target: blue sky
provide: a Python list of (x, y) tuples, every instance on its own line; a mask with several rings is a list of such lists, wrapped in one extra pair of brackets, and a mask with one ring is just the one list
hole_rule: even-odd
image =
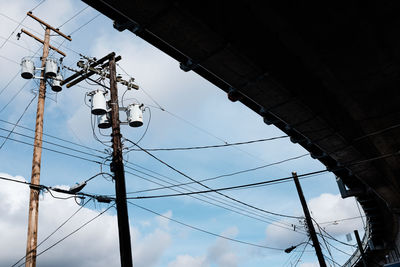
[[(192, 72), (182, 72), (177, 62), (128, 31), (120, 32), (113, 29), (111, 20), (77, 0), (46, 0), (34, 10), (34, 14), (67, 34), (72, 33), (72, 42), (64, 41), (62, 37), (52, 35), (51, 44), (68, 54), (62, 64), (75, 68), (81, 54), (99, 58), (113, 51), (122, 56), (117, 72), (127, 79), (126, 71), (141, 88), (137, 91), (127, 91), (124, 100), (125, 105), (138, 100), (151, 110), (151, 121), (148, 109), (144, 114), (144, 126), (140, 128), (121, 127), (123, 136), (134, 141), (140, 139), (148, 126), (148, 131), (140, 143), (143, 148), (159, 148), (212, 145), (260, 139), (285, 135), (279, 129), (264, 124), (261, 117), (238, 102), (234, 103), (227, 99), (226, 93)], [(315, 254), (309, 244), (302, 258), (296, 262), (302, 247), (290, 254), (233, 242), (189, 228), (145, 210), (129, 205), (131, 236), (135, 266), (167, 266), (171, 267), (192, 266), (290, 266), (297, 262), (298, 266), (317, 266)], [(308, 239), (305, 235), (291, 230), (291, 224), (300, 224), (297, 220), (263, 214), (212, 194), (203, 202), (189, 196), (131, 201), (136, 204), (175, 220), (213, 233), (253, 244), (284, 249)], [(35, 63), (39, 67), (40, 44), (24, 34), (18, 41), (15, 34), (24, 28), (41, 37), (44, 31), (36, 21), (24, 16), (41, 1), (0, 1), (0, 44), (0, 128), (10, 130), (13, 126), (5, 122), (16, 123), (37, 90), (38, 80), (26, 81), (19, 76), (19, 61), (25, 56), (32, 56), (36, 50)], [(256, 167), (308, 153), (303, 149), (284, 138), (277, 140), (233, 147), (183, 151), (153, 152), (156, 156), (197, 180)], [(100, 156), (105, 155), (82, 146), (103, 151), (108, 147), (93, 139), (90, 110), (84, 103), (85, 93), (98, 88), (83, 80), (79, 87), (65, 88), (55, 95), (49, 87), (45, 105), (44, 140)], [(119, 266), (118, 240), (115, 210), (112, 208), (80, 231), (38, 257), (39, 266)], [(345, 234), (357, 229), (362, 233), (362, 220), (358, 219), (323, 224), (330, 221), (360, 216), (353, 198), (341, 200), (333, 174), (327, 173), (301, 180), (304, 192), (314, 218), (335, 238), (345, 242)], [(0, 217), (0, 234), (3, 238), (0, 242), (0, 266), (10, 266), (25, 254), (29, 191), (27, 186), (0, 180), (0, 197), (4, 216)], [(303, 214), (294, 185), (290, 182), (276, 185), (224, 192), (229, 196), (268, 211), (299, 216)], [(43, 149), (41, 183), (48, 186), (70, 186), (100, 172), (100, 165)], [(299, 174), (326, 169), (322, 164), (308, 156), (282, 164), (205, 183), (213, 188), (251, 183), (290, 176), (293, 170)], [(9, 139), (0, 150), (0, 172), (2, 177), (30, 181), (33, 147)], [(43, 239), (80, 207), (72, 199), (64, 200), (54, 199), (46, 192), (40, 198), (39, 221), (39, 242)], [(148, 176), (126, 168), (130, 172), (155, 181), (154, 177), (166, 180), (173, 179), (179, 183), (190, 182), (186, 178), (169, 169), (142, 152), (134, 151), (125, 155), (130, 167), (152, 175)], [(104, 204), (90, 202), (64, 227), (44, 243), (38, 251), (45, 249), (108, 207)], [(100, 176), (89, 182), (83, 191), (99, 194), (114, 194), (114, 183)], [(126, 173), (127, 192), (153, 188), (158, 186), (131, 174)], [(18, 124), (34, 130), (37, 100), (35, 98)], [(95, 160), (99, 158), (45, 143), (45, 147)], [(344, 263), (349, 256), (331, 247), (332, 256), (337, 263)], [(351, 254), (354, 249), (332, 240), (327, 240), (334, 246)], [(33, 144), (33, 140), (13, 133), (10, 138)], [(212, 205), (208, 201), (258, 218), (252, 218)], [(15, 133), (33, 136), (32, 131), (17, 127)], [(190, 188), (180, 188), (184, 193), (186, 189), (194, 191), (205, 189), (195, 184)], [(166, 194), (175, 192), (165, 189), (147, 194)], [(110, 136), (102, 136), (94, 129), (101, 141), (110, 141)], [(73, 142), (79, 146), (52, 138), (49, 135)], [(63, 70), (64, 77), (71, 75), (71, 71)], [(119, 86), (120, 97), (126, 88)], [(7, 136), (8, 132), (1, 129), (1, 136)], [(103, 171), (109, 172), (108, 166), (103, 164)], [(102, 134), (109, 135), (110, 130), (103, 130)], [(0, 147), (5, 139), (0, 137)]]

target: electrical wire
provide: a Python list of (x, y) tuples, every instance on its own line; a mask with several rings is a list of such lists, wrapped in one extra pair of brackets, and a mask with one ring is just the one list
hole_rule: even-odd
[[(16, 139), (10, 138), (7, 139), (10, 140), (20, 143), (35, 147), (40, 147), (45, 150), (53, 152), (64, 155), (78, 159), (79, 159), (90, 162), (98, 164), (102, 164), (102, 162), (96, 161), (91, 159), (85, 158), (75, 155), (64, 152), (59, 151), (45, 147), (36, 145), (22, 141)], [(1, 136), (0, 134), (0, 138), (8, 138), (5, 136)]]
[[(174, 151), (195, 150), (204, 149), (217, 148), (226, 147), (242, 145), (270, 141), (284, 138), (288, 138), (289, 136), (285, 135), (287, 136), (282, 136), (267, 138), (260, 139), (247, 141), (231, 143), (222, 144), (218, 145), (195, 146), (191, 147), (185, 147), (165, 148), (146, 148), (147, 151)], [(134, 150), (135, 151), (142, 151), (139, 149), (131, 149), (130, 151)]]
[(0, 113), (5, 110), (10, 103), (20, 94), (25, 87), (29, 84), (30, 80), (29, 80), (17, 91), (7, 103), (8, 104), (4, 105), (0, 111)]
[(100, 13), (98, 14), (82, 25), (70, 33), (71, 36), (75, 33), (80, 30), (94, 20), (102, 14)]
[[(294, 224), (289, 224), (257, 213), (251, 210), (247, 210), (240, 207), (234, 206), (228, 203), (224, 202), (212, 197), (206, 196), (201, 196), (206, 199), (203, 199), (192, 195), (188, 195), (188, 196), (211, 205), (230, 211), (250, 218), (263, 222), (288, 230), (293, 231), (292, 226)], [(124, 171), (127, 173), (150, 182), (161, 185), (160, 183), (151, 180), (136, 174), (134, 174), (128, 171)], [(184, 192), (172, 188), (171, 190), (180, 193)], [(301, 230), (295, 232), (303, 233)], [(184, 189), (188, 191), (193, 192), (188, 189)], [(158, 178), (153, 176), (154, 178), (159, 180)], [(170, 183), (166, 181), (162, 182)], [(210, 202), (209, 200), (213, 201), (215, 202)], [(221, 206), (221, 204), (225, 206)], [(237, 210), (233, 210), (233, 208)], [(299, 228), (301, 227), (296, 227)]]
[(36, 98), (37, 95), (35, 95), (30, 101), (26, 107), (25, 108), (23, 112), (18, 119), (15, 125), (4, 140), (2, 144), (0, 146), (0, 150), (1, 150), (9, 138), (10, 136), (14, 131), (16, 127), (25, 114), (28, 109), (32, 103)]
[[(32, 53), (34, 53), (34, 51), (17, 43), (13, 41), (9, 40), (8, 41), (8, 43), (10, 43), (21, 48), (26, 50)], [(7, 40), (7, 38), (6, 38), (2, 36), (0, 36), (0, 40), (1, 39)]]
[[(160, 159), (144, 149), (140, 146), (132, 141), (126, 138), (123, 138), (126, 140), (131, 143), (135, 145), (144, 152), (156, 160), (169, 168), (174, 171), (194, 182), (204, 187), (209, 190), (213, 190), (213, 189), (206, 185), (196, 180), (177, 169), (165, 162)], [(277, 213), (268, 211), (254, 206), (226, 195), (217, 191), (214, 192), (224, 197), (233, 201), (241, 204), (250, 208), (266, 213), (273, 215), (289, 218), (291, 218), (300, 219), (301, 217), (282, 214)]]
[[(29, 253), (35, 250), (40, 246), (52, 236), (59, 230), (79, 212), (89, 201), (87, 201), (82, 205), (70, 216), (60, 225), (51, 233), (40, 242), (36, 247), (32, 249)], [(17, 264), (26, 258), (26, 254), (25, 256), (21, 257), (18, 261), (11, 266), (12, 267), (16, 266)]]
[[(285, 177), (283, 178), (282, 178), (271, 180), (254, 183), (241, 185), (212, 189), (194, 192), (190, 192), (179, 194), (154, 195), (148, 196), (143, 196), (129, 197), (126, 199), (144, 199), (159, 198), (168, 197), (183, 196), (195, 194), (216, 193), (216, 192), (225, 191), (236, 189), (243, 189), (251, 187), (257, 185), (266, 185), (279, 181), (291, 180), (294, 178), (292, 177)], [(321, 171), (317, 171), (304, 174), (298, 175), (298, 177), (305, 177), (305, 176), (328, 172), (327, 170), (319, 170)], [(289, 217), (291, 218), (300, 219), (303, 217), (291, 216)], [(283, 214), (279, 214), (280, 217)], [(287, 215), (283, 217), (287, 217), (289, 215)], [(272, 214), (275, 215), (277, 214)]]
[(295, 267), (296, 267), (303, 255), (305, 251), (305, 250), (309, 243), (311, 239), (311, 237), (307, 242), (303, 248), (303, 249), (298, 258), (294, 266)]
[(311, 217), (311, 218), (318, 227), (326, 234), (325, 237), (329, 237), (328, 238), (333, 240), (337, 242), (347, 246), (356, 247), (356, 245), (346, 243), (335, 238), (327, 232), (324, 228), (320, 227), (318, 223), (315, 219)]
[(182, 222), (172, 218), (166, 216), (154, 211), (139, 205), (135, 204), (130, 201), (126, 202), (136, 207), (154, 214), (184, 226), (197, 231), (210, 235), (217, 237), (234, 242), (243, 244), (255, 247), (273, 250), (279, 251), (283, 251), (283, 249), (274, 247), (266, 246), (239, 240), (228, 237), (211, 232)]
[[(321, 237), (324, 243), (326, 249), (331, 258), (333, 258), (332, 254), (330, 250), (327, 242), (321, 232), (321, 228), (320, 225), (317, 225), (318, 228), (320, 233), (320, 237)], [(318, 242), (320, 243), (319, 240)], [(334, 266), (335, 267), (335, 263)]]
[[(90, 150), (105, 154), (109, 155), (104, 151), (100, 150), (83, 145), (77, 143), (64, 139), (58, 137), (53, 135), (48, 134), (43, 132), (38, 132), (41, 133), (45, 136), (64, 142), (77, 146)], [(25, 126), (24, 126), (6, 121), (7, 120), (0, 119), (0, 123), (1, 122), (11, 125), (33, 132), (35, 132), (36, 131), (32, 129)]]
[[(213, 177), (208, 178), (201, 180), (198, 181), (202, 182), (214, 180), (222, 178), (236, 175), (253, 171), (268, 167), (275, 165), (282, 164), (286, 162), (298, 159), (309, 155), (309, 153), (298, 156), (294, 157), (293, 157), (279, 161), (272, 163), (260, 166), (253, 168), (243, 170), (231, 173), (220, 175)], [(186, 183), (182, 183), (177, 185), (171, 186), (167, 186), (155, 188), (145, 190), (130, 192), (126, 193), (128, 194), (139, 193), (153, 191), (165, 189), (167, 189), (171, 187), (179, 187), (192, 184), (194, 184), (197, 182), (188, 182)], [(141, 167), (136, 164), (134, 165), (136, 166)], [(134, 164), (129, 162), (128, 164)]]
[[(105, 158), (100, 156), (76, 149), (65, 146), (59, 144), (44, 140), (42, 140), (42, 142), (62, 148), (70, 150), (76, 152), (91, 156), (96, 157), (102, 160)], [(40, 140), (34, 137), (19, 133), (12, 130), (8, 130), (0, 127), (0, 130), (5, 131), (9, 133), (8, 137), (12, 134), (14, 134), (28, 138), (35, 140)], [(0, 150), (2, 147), (3, 146), (0, 146)]]
[(148, 109), (149, 115), (148, 124), (147, 122), (146, 128), (144, 132), (140, 138), (139, 138), (137, 142), (136, 140), (136, 143), (140, 143), (141, 140), (142, 142), (142, 140), (146, 135), (148, 131), (151, 121), (151, 109), (149, 107), (145, 107), (145, 110)]
[[(279, 224), (275, 226), (281, 227), (281, 225), (284, 225), (283, 229), (284, 228), (288, 230), (293, 231), (292, 226), (293, 228), (293, 223), (285, 223), (276, 219), (272, 217), (268, 217), (267, 218), (265, 214), (259, 214), (256, 212), (252, 210), (247, 210), (237, 206), (233, 206), (230, 204), (225, 202), (225, 203), (218, 199), (216, 200), (217, 196), (212, 197), (203, 195), (202, 197), (205, 198), (227, 205), (246, 212), (263, 218), (263, 219), (267, 219), (268, 221), (261, 220), (264, 222), (270, 223), (274, 225), (276, 224), (270, 222), (273, 221)], [(257, 218), (252, 217), (254, 216), (249, 216), (240, 212), (238, 212), (229, 208), (227, 208), (214, 203), (211, 203), (202, 199), (197, 198), (192, 195), (188, 196), (196, 199), (221, 208), (240, 214), (261, 221)], [(165, 183), (171, 184), (171, 183), (161, 179), (154, 176), (138, 170), (131, 167), (127, 166), (128, 169), (131, 169), (140, 173), (161, 181)], [(136, 174), (130, 173), (131, 174), (135, 176), (150, 182), (160, 185), (160, 183), (151, 180)], [(171, 178), (162, 175), (162, 177), (164, 177), (174, 182), (178, 182), (177, 181)], [(174, 188), (170, 189), (172, 190), (179, 193), (184, 193)], [(195, 192), (195, 191), (188, 189), (184, 189), (187, 191), (191, 192)], [(197, 189), (193, 187), (188, 187), (195, 190), (197, 190)], [(300, 229), (300, 226), (297, 225), (297, 228)], [(149, 171), (151, 170), (145, 169)]]
[(61, 28), (62, 27), (76, 17), (88, 8), (90, 7), (88, 6), (85, 7), (76, 13), (66, 21), (57, 28)]
[[(62, 238), (36, 255), (36, 257), (38, 257), (49, 250), (63, 241), (77, 232), (93, 221), (98, 218), (110, 209), (116, 205), (114, 204), (113, 204), (103, 211), (88, 221), (83, 224), (75, 230), (71, 232), (67, 235)], [(18, 266), (18, 267), (22, 266), (26, 263), (30, 261), (31, 260), (28, 260), (19, 265)]]

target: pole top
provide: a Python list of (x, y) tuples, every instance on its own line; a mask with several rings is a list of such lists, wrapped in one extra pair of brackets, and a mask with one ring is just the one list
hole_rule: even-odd
[(37, 17), (33, 15), (32, 11), (28, 11), (30, 12), (27, 12), (27, 15), (34, 19), (48, 28), (52, 30), (61, 36), (70, 41), (72, 41), (72, 38), (59, 31), (60, 30), (53, 27), (47, 23)]

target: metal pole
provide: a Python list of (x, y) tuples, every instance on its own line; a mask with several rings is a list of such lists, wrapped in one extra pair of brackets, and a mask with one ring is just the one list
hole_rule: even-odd
[(121, 267), (132, 267), (132, 257), (129, 222), (126, 198), (126, 192), (124, 170), (121, 139), (119, 115), (118, 92), (117, 88), (116, 73), (115, 57), (113, 54), (109, 61), (110, 82), (111, 108), (112, 132), (113, 154), (113, 159), (111, 164), (111, 168), (114, 173), (116, 196), (117, 213), (119, 237)]
[(314, 226), (312, 222), (311, 218), (306, 201), (304, 197), (302, 189), (298, 179), (297, 174), (296, 172), (292, 172), (292, 174), (300, 200), (305, 216), (310, 236), (314, 246), (319, 263), (321, 267), (326, 267), (326, 265), (321, 249), (320, 244), (317, 237)]
[(367, 267), (367, 264), (365, 255), (362, 245), (358, 231), (359, 230), (354, 230), (355, 237), (357, 242), (358, 248), (361, 254), (361, 257), (363, 264), (364, 267)]
[[(36, 119), (35, 136), (32, 165), (31, 182), (34, 185), (40, 185), (40, 171), (42, 147), (43, 125), (43, 119), (45, 99), (46, 89), (46, 81), (44, 77), (45, 73), (42, 69), (39, 91)], [(36, 267), (36, 256), (38, 220), (39, 198), (39, 190), (37, 187), (31, 186), (30, 191), (29, 213), (26, 256), (25, 267)], [(46, 27), (42, 59), (42, 67), (44, 69), (49, 50), (50, 28)]]

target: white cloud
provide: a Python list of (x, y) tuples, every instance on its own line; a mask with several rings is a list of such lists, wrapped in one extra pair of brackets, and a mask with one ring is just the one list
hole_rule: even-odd
[[(87, 267), (96, 266), (119, 266), (119, 260), (118, 237), (116, 216), (111, 215), (107, 212), (61, 243), (37, 258), (38, 266), (83, 266)], [(23, 256), (25, 252), (29, 196), (29, 186), (0, 180), (0, 211), (2, 215), (0, 219), (0, 266), (10, 266)], [(171, 238), (168, 232), (156, 228), (144, 235), (139, 232), (137, 228), (131, 227), (131, 233), (135, 267), (145, 266), (150, 267), (156, 265), (171, 242)], [(79, 208), (73, 199), (61, 200), (52, 198), (46, 193), (40, 198), (38, 243), (47, 236)], [(99, 210), (93, 210), (85, 207), (75, 216), (58, 232), (38, 248), (38, 253), (76, 229), (81, 225), (99, 214), (100, 210), (104, 210), (104, 207)], [(0, 172), (1, 177), (25, 181), (23, 177), (18, 176), (14, 177)]]
[[(360, 216), (357, 208), (356, 203), (354, 198), (350, 198), (342, 199), (339, 194), (335, 195), (334, 194), (323, 193), (319, 197), (311, 199), (308, 204), (313, 217), (316, 221), (320, 223), (329, 222), (337, 220), (356, 217)], [(345, 234), (350, 233), (357, 229), (362, 229), (362, 222), (360, 218), (352, 220), (337, 221), (337, 224), (321, 224), (330, 234), (337, 235), (341, 235)]]
[(321, 266), (317, 263), (315, 262), (313, 263), (304, 263), (300, 264), (300, 267), (317, 267)]
[[(215, 265), (221, 267), (233, 267), (238, 266), (239, 260), (237, 251), (231, 246), (232, 242), (228, 240), (221, 238), (217, 238), (215, 242), (207, 250), (207, 254), (200, 256), (193, 256), (185, 254), (183, 255), (178, 255), (175, 260), (169, 263), (167, 267), (180, 267), (187, 266), (202, 267), (213, 266)], [(230, 227), (221, 233), (221, 235), (230, 238), (234, 238), (238, 235), (239, 231), (237, 227)]]
[(160, 227), (164, 229), (168, 229), (169, 223), (169, 219), (172, 218), (172, 212), (173, 211), (169, 210), (161, 215), (165, 216), (164, 217), (160, 216), (156, 217), (158, 223)]
[(272, 226), (271, 224), (267, 226), (265, 231), (266, 235), (266, 239), (264, 245), (270, 246), (273, 247), (285, 249), (293, 245), (296, 245), (302, 242), (307, 238), (306, 235), (301, 233), (296, 230), (296, 231), (291, 230), (273, 225)]
[[(133, 249), (134, 267), (151, 267), (156, 265), (159, 261), (164, 252), (169, 246), (171, 242), (171, 236), (167, 232), (157, 229), (152, 233), (148, 234), (148, 235), (141, 239), (134, 238), (136, 239), (133, 243)], [(139, 233), (136, 231), (134, 231), (134, 235)]]
[(194, 267), (205, 267), (210, 266), (209, 263), (208, 264), (205, 256), (195, 257), (188, 255), (184, 254), (186, 255), (178, 255), (174, 261), (168, 264), (168, 267), (189, 267), (187, 266)]

